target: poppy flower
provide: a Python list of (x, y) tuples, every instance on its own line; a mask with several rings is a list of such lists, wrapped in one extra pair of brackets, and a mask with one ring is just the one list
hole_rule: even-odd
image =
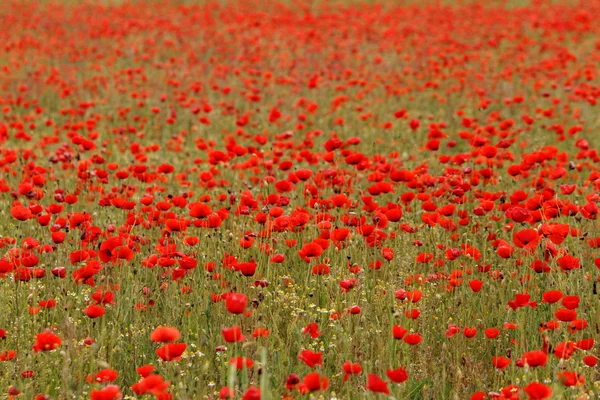
[(232, 399), (235, 397), (235, 393), (236, 393), (234, 389), (227, 386), (223, 386), (219, 391), (219, 399)]
[(90, 337), (86, 337), (83, 341), (83, 342), (86, 346), (90, 346), (95, 343), (94, 339)]
[(394, 292), (394, 294), (395, 298), (399, 300), (405, 300), (407, 297), (408, 296), (406, 291), (403, 289), (399, 289)]
[(408, 375), (406, 371), (406, 367), (399, 367), (399, 368), (392, 370), (387, 370), (386, 372), (387, 376), (392, 382), (397, 383), (399, 384), (404, 382), (408, 379)]
[(502, 370), (503, 369), (510, 365), (511, 361), (510, 359), (503, 356), (499, 356), (499, 357), (492, 356), (492, 363), (496, 369)]
[(359, 363), (353, 363), (349, 361), (345, 361), (342, 367), (345, 373), (343, 380), (346, 381), (349, 377), (351, 375), (357, 375), (362, 373), (362, 369)]
[(396, 325), (394, 325), (392, 331), (394, 339), (400, 340), (403, 339), (408, 332), (408, 330), (400, 326)]
[(316, 258), (320, 256), (323, 252), (323, 248), (317, 244), (315, 243), (308, 243), (303, 246), (301, 250), (298, 251), (298, 253), (302, 258), (307, 259)]
[(246, 368), (251, 369), (254, 365), (254, 361), (250, 359), (243, 357), (233, 357), (230, 361), (230, 365), (235, 366), (236, 369), (240, 370)]
[(528, 395), (530, 400), (542, 400), (550, 398), (552, 395), (552, 389), (544, 384), (537, 382), (533, 382), (524, 387), (524, 392)]
[(308, 333), (311, 337), (312, 338), (318, 338), (321, 334), (322, 333), (318, 331), (318, 324), (314, 323), (309, 323), (307, 326), (302, 329), (302, 333)]
[(328, 377), (321, 375), (317, 372), (311, 372), (306, 375), (303, 381), (304, 386), (308, 392), (313, 392), (321, 390), (327, 390), (329, 383)]
[(565, 255), (567, 256), (559, 257), (557, 260), (558, 263), (560, 268), (564, 271), (569, 271), (575, 269), (579, 269), (580, 267), (580, 259), (571, 255)]
[(21, 377), (25, 379), (29, 379), (34, 377), (35, 376), (35, 372), (32, 370), (26, 370), (21, 372)]
[(90, 400), (112, 400), (121, 399), (122, 395), (120, 391), (120, 387), (115, 385), (109, 385), (99, 390), (92, 390), (90, 393)]
[(525, 363), (530, 367), (544, 366), (547, 361), (547, 354), (540, 350), (535, 350), (525, 353), (522, 358), (524, 365)]
[(270, 330), (269, 330), (265, 328), (255, 328), (255, 329), (252, 334), (252, 337), (256, 338), (261, 337), (268, 337), (270, 334)]
[(349, 278), (340, 281), (339, 284), (343, 292), (348, 292), (352, 290), (357, 284), (357, 279), (353, 278)]
[(569, 387), (574, 386), (579, 384), (583, 385), (585, 380), (583, 375), (579, 375), (574, 371), (562, 371), (557, 374), (558, 379), (564, 386)]
[(596, 356), (590, 355), (588, 355), (583, 358), (583, 363), (589, 367), (594, 367), (596, 366), (598, 362), (598, 358)]
[(242, 400), (260, 400), (261, 398), (261, 393), (260, 388), (257, 388), (253, 386), (250, 386), (242, 396)]
[(231, 343), (243, 341), (245, 340), (245, 336), (243, 334), (239, 326), (233, 326), (235, 327), (227, 328), (222, 328), (222, 333), (223, 337), (226, 342)]
[(18, 221), (25, 221), (31, 218), (32, 216), (32, 212), (27, 208), (21, 205), (16, 205), (10, 209), (10, 212), (14, 219)]
[(150, 340), (154, 342), (158, 342), (165, 343), (173, 342), (179, 339), (181, 335), (178, 329), (173, 327), (162, 326), (154, 329), (150, 336)]
[(555, 346), (554, 350), (554, 354), (557, 358), (562, 359), (569, 359), (573, 353), (577, 349), (576, 344), (576, 343), (569, 341), (565, 341), (560, 343), (559, 343)]
[(420, 301), (421, 300), (423, 295), (422, 291), (418, 290), (412, 290), (406, 292), (406, 298), (412, 302), (412, 303), (416, 303)]
[(483, 281), (479, 280), (470, 280), (469, 283), (469, 285), (473, 292), (478, 292), (481, 290), (483, 283)]
[(465, 337), (469, 338), (473, 338), (476, 334), (478, 329), (474, 328), (465, 327), (463, 331)]
[(550, 303), (555, 303), (559, 301), (563, 296), (562, 292), (557, 290), (551, 290), (543, 293), (542, 298), (543, 296), (543, 302)]
[(580, 298), (577, 296), (567, 296), (562, 299), (562, 305), (566, 308), (570, 310), (574, 310), (574, 309), (578, 308), (580, 302)]
[(326, 275), (330, 273), (330, 267), (325, 264), (317, 264), (312, 267), (312, 271), (311, 269), (313, 275)]
[(155, 369), (155, 367), (151, 365), (146, 365), (136, 368), (136, 370), (141, 377), (146, 377), (150, 375)]
[(204, 203), (191, 203), (188, 205), (189, 211), (189, 215), (194, 218), (205, 218), (211, 215), (213, 211), (212, 210), (210, 206)]
[(561, 308), (553, 314), (555, 315), (555, 316), (559, 321), (566, 322), (574, 321), (577, 317), (577, 315), (576, 311), (569, 309), (565, 309)]
[(484, 333), (488, 338), (493, 339), (500, 335), (500, 330), (496, 328), (488, 328), (484, 330)]
[(525, 222), (531, 218), (530, 213), (526, 208), (516, 206), (511, 208), (506, 212), (506, 217), (511, 219), (516, 222), (519, 223)]
[(375, 374), (368, 374), (366, 388), (373, 392), (378, 393), (383, 393), (389, 395), (390, 393), (388, 387), (388, 382), (383, 380)]
[(309, 368), (313, 368), (317, 365), (323, 365), (322, 357), (322, 353), (318, 352), (313, 352), (309, 350), (302, 350), (299, 356), (298, 355), (298, 359), (304, 362)]
[(292, 390), (296, 388), (300, 382), (300, 378), (297, 374), (291, 373), (287, 376), (285, 386), (288, 390)]
[(108, 369), (104, 369), (96, 373), (96, 374), (93, 379), (95, 383), (96, 382), (101, 383), (112, 382), (117, 379), (118, 375), (118, 371), (116, 370)]
[(15, 358), (16, 356), (16, 351), (12, 350), (8, 350), (0, 353), (0, 361), (5, 362), (5, 361), (9, 361)]
[(181, 356), (186, 349), (187, 345), (183, 343), (171, 343), (163, 346), (156, 350), (156, 354), (164, 361), (176, 361), (180, 360)]
[(233, 314), (240, 314), (244, 312), (248, 300), (247, 296), (241, 293), (229, 293), (226, 298), (225, 301), (227, 311)]
[(57, 349), (62, 343), (61, 338), (49, 331), (45, 331), (36, 335), (36, 341), (33, 347), (34, 352), (37, 353), (41, 351), (49, 351)]
[(536, 249), (539, 243), (540, 239), (538, 232), (532, 229), (527, 229), (518, 231), (513, 234), (513, 242), (518, 248), (522, 248), (531, 252)]
[(460, 328), (455, 324), (449, 324), (448, 328), (445, 333), (445, 336), (449, 338), (453, 337), (455, 335), (460, 332)]
[(422, 340), (422, 337), (417, 333), (411, 333), (413, 334), (409, 334), (404, 337), (404, 342), (410, 345), (415, 345), (419, 344)]
[(170, 385), (170, 381), (164, 381), (163, 377), (159, 375), (152, 374), (142, 378), (138, 383), (137, 383), (132, 386), (134, 393), (138, 395), (147, 394), (151, 394), (157, 396), (161, 394), (166, 392), (166, 391)]
[(93, 319), (102, 316), (106, 314), (106, 309), (103, 307), (96, 305), (92, 305), (85, 308), (84, 311), (88, 317)]

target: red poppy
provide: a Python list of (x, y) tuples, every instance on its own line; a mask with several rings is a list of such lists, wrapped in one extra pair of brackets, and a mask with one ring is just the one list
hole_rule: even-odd
[(313, 392), (321, 390), (327, 390), (329, 383), (327, 376), (321, 375), (317, 372), (311, 372), (306, 375), (303, 381), (305, 387), (308, 392)]
[(96, 305), (92, 305), (85, 308), (84, 311), (88, 317), (93, 319), (105, 315), (106, 311), (107, 310), (103, 307)]
[(532, 229), (526, 229), (513, 233), (513, 241), (516, 246), (527, 250), (532, 251), (536, 249), (539, 243), (540, 239), (538, 232)]
[(598, 358), (596, 356), (590, 355), (588, 355), (583, 358), (583, 362), (589, 367), (594, 367), (596, 366), (598, 362)]
[(164, 326), (156, 328), (151, 334), (150, 337), (150, 341), (157, 342), (166, 343), (173, 342), (179, 339), (181, 335), (177, 328)]
[(398, 369), (392, 370), (387, 370), (386, 373), (388, 377), (392, 382), (397, 383), (401, 383), (405, 382), (408, 378), (408, 375), (406, 371), (406, 367), (399, 367)]
[(326, 275), (330, 273), (330, 267), (325, 264), (317, 264), (312, 267), (312, 274), (315, 275)]
[(580, 301), (580, 300), (579, 296), (567, 296), (562, 299), (562, 305), (566, 308), (570, 310), (573, 310), (578, 308)]
[(306, 327), (302, 329), (302, 333), (308, 333), (311, 337), (312, 338), (318, 338), (321, 334), (322, 333), (317, 330), (319, 329), (318, 324), (314, 323), (309, 323)]
[(404, 342), (410, 345), (415, 345), (419, 344), (422, 340), (422, 337), (417, 333), (413, 333), (411, 334), (407, 334), (404, 338)]
[(4, 361), (3, 362), (12, 360), (13, 359), (16, 357), (16, 351), (12, 350), (8, 350), (0, 353), (0, 361)]
[(388, 387), (388, 382), (383, 380), (375, 374), (368, 374), (366, 388), (373, 392), (378, 393), (383, 393), (389, 395), (390, 393)]
[(560, 308), (559, 310), (554, 313), (555, 317), (560, 321), (567, 322), (574, 321), (577, 317), (577, 312), (573, 310)]
[(296, 388), (300, 382), (301, 380), (299, 376), (296, 374), (292, 373), (287, 376), (285, 386), (288, 390), (292, 390)]
[(233, 314), (239, 314), (243, 313), (246, 307), (247, 301), (248, 301), (247, 296), (241, 293), (229, 293), (225, 300), (227, 311)]
[(161, 394), (166, 392), (166, 391), (170, 385), (170, 381), (166, 381), (159, 375), (152, 374), (147, 376), (142, 379), (137, 383), (132, 386), (132, 390), (138, 395), (146, 394), (146, 393), (155, 395), (157, 396)]
[(552, 389), (544, 384), (537, 382), (533, 382), (524, 387), (524, 392), (528, 395), (530, 400), (541, 400), (550, 398), (552, 395)]
[(403, 339), (408, 332), (408, 330), (400, 326), (396, 325), (394, 325), (392, 331), (394, 339), (400, 340)]
[(260, 400), (261, 398), (261, 393), (260, 388), (257, 388), (253, 386), (250, 386), (242, 396), (242, 400)]
[(299, 356), (298, 355), (298, 359), (304, 362), (309, 368), (313, 368), (317, 365), (323, 365), (322, 357), (322, 353), (318, 352), (313, 352), (309, 350), (302, 350)]
[(171, 343), (163, 346), (156, 350), (156, 354), (164, 361), (176, 361), (180, 360), (181, 356), (186, 349), (187, 345), (183, 343)]
[(511, 361), (510, 359), (503, 356), (499, 356), (499, 357), (492, 356), (492, 363), (494, 367), (500, 370), (504, 369), (505, 368), (509, 365), (510, 365)]
[(587, 351), (592, 349), (594, 345), (594, 338), (585, 338), (587, 339), (582, 339), (576, 342), (576, 347), (581, 350)]
[(547, 361), (547, 354), (540, 350), (534, 350), (536, 351), (531, 351), (524, 354), (522, 358), (523, 364), (527, 364), (530, 367), (544, 366)]
[(298, 254), (303, 258), (307, 259), (316, 258), (320, 256), (323, 252), (323, 248), (317, 244), (315, 243), (309, 243), (305, 245), (304, 245), (302, 249), (298, 251)]
[(569, 271), (575, 269), (579, 269), (580, 267), (580, 262), (579, 258), (577, 258), (571, 255), (567, 255), (557, 259), (557, 261), (560, 267), (563, 271)]
[(566, 341), (557, 344), (554, 349), (554, 354), (557, 358), (564, 359), (569, 359), (573, 353), (577, 349), (576, 344), (576, 343), (570, 341)]
[(488, 338), (493, 339), (500, 335), (500, 330), (496, 328), (488, 328), (486, 329), (485, 329), (484, 333)]
[(250, 359), (243, 357), (235, 357), (230, 360), (230, 365), (234, 365), (236, 369), (240, 370), (246, 368), (251, 369), (254, 365), (254, 361)]
[(155, 369), (155, 367), (151, 365), (143, 365), (145, 366), (138, 367), (136, 370), (141, 377), (146, 377), (150, 375)]
[(558, 380), (565, 386), (569, 387), (574, 386), (579, 384), (583, 385), (585, 381), (584, 375), (579, 375), (574, 371), (562, 371), (557, 374)]
[(24, 221), (29, 219), (33, 216), (32, 215), (31, 211), (27, 208), (21, 205), (17, 205), (13, 207), (12, 207), (10, 211), (11, 215), (17, 220), (20, 221)]
[(483, 281), (479, 280), (470, 280), (469, 282), (470, 288), (471, 288), (473, 292), (478, 292), (481, 290), (483, 283)]
[(36, 341), (33, 347), (34, 352), (37, 353), (41, 351), (49, 351), (57, 349), (62, 343), (61, 339), (50, 331), (45, 331), (36, 335)]
[(343, 380), (346, 381), (349, 377), (351, 375), (357, 375), (362, 373), (362, 369), (360, 365), (360, 363), (353, 363), (349, 361), (345, 361), (342, 367), (345, 373)]
[(420, 301), (421, 300), (423, 295), (422, 291), (418, 290), (412, 290), (406, 292), (406, 298), (412, 302), (412, 303), (416, 303)]
[(111, 382), (112, 382), (117, 379), (118, 375), (118, 371), (116, 370), (108, 369), (104, 369), (100, 371), (94, 376), (94, 382), (102, 383)]
[(119, 386), (113, 385), (109, 385), (99, 390), (92, 390), (90, 394), (90, 400), (112, 400), (121, 399), (122, 397)]
[(468, 338), (473, 338), (476, 334), (478, 329), (474, 328), (465, 327), (463, 331), (464, 335)]
[(542, 298), (543, 296), (543, 301), (547, 303), (555, 303), (559, 301), (563, 296), (562, 292), (557, 290), (551, 290), (543, 293)]
[(265, 328), (255, 328), (255, 329), (252, 334), (252, 337), (256, 338), (259, 337), (268, 337), (270, 334), (270, 330), (269, 330)]
[(226, 342), (231, 343), (243, 341), (245, 340), (245, 337), (242, 332), (239, 326), (233, 326), (235, 327), (227, 328), (222, 328), (222, 333), (223, 337)]

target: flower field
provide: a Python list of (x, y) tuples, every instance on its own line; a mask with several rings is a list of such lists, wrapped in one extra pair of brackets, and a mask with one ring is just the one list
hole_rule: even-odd
[(244, 399), (599, 399), (600, 269), (600, 105), (600, 1), (435, 2), (273, 0), (207, 1), (11, 1), (1, 2), (0, 95), (0, 394), (8, 399)]

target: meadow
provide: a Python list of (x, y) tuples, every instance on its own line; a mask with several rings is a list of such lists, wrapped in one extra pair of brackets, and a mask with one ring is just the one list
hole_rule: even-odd
[(532, 2), (260, 1), (8, 1), (0, 3), (0, 224), (0, 394), (8, 399), (245, 399), (598, 399), (600, 392), (597, 339), (600, 332), (600, 167), (600, 117), (598, 113), (600, 46), (600, 0)]

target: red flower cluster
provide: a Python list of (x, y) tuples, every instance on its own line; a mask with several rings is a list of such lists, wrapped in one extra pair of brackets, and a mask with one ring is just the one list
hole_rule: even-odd
[(600, 94), (600, 27), (592, 15), (600, 15), (600, 0), (587, 0), (584, 7), (566, 1), (540, 2), (511, 7), (495, 2), (401, 4), (337, 2), (240, 0), (233, 2), (103, 2), (3, 1), (2, 65), (0, 71), (0, 286), (3, 296), (0, 336), (0, 362), (12, 371), (0, 377), (9, 398), (89, 398), (103, 400), (148, 396), (163, 400), (179, 398), (294, 398), (309, 394), (353, 398), (363, 391), (402, 398), (543, 399), (595, 390), (598, 334), (600, 163), (597, 104)]

